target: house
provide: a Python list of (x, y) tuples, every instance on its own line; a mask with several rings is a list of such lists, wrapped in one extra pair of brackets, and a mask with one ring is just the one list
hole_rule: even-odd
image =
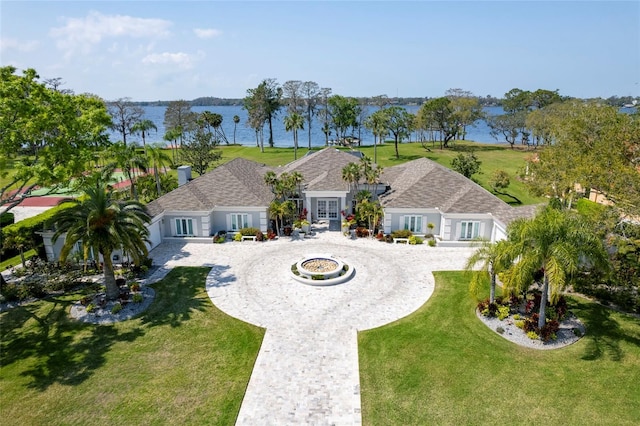
[[(338, 229), (342, 211), (352, 212), (354, 195), (361, 189), (370, 188), (363, 182), (355, 189), (342, 179), (342, 169), (350, 163), (360, 161), (361, 153), (357, 151), (344, 151), (333, 148), (326, 148), (307, 155), (282, 167), (273, 168), (248, 160), (237, 158), (192, 181), (182, 178), (183, 185), (149, 204), (148, 208), (154, 219), (150, 227), (154, 246), (160, 242), (180, 238), (194, 239), (210, 237), (219, 231), (235, 232), (244, 227), (257, 227), (265, 233), (270, 226), (268, 207), (274, 196), (264, 179), (265, 173), (270, 170), (278, 174), (299, 172), (304, 178), (299, 205), (307, 210), (309, 220), (335, 222), (333, 229)], [(512, 207), (469, 179), (426, 158), (422, 158), (383, 170), (376, 193), (384, 211), (383, 230), (388, 233), (398, 229), (409, 229), (417, 235), (432, 233), (445, 245), (468, 245), (470, 240), (481, 237), (493, 241), (505, 238), (507, 225), (517, 217), (532, 217), (537, 206)]]
[(517, 217), (532, 217), (537, 206), (512, 207), (469, 179), (426, 158), (422, 158), (385, 169), (374, 189), (362, 181), (355, 189), (342, 179), (342, 169), (350, 163), (359, 162), (362, 155), (357, 151), (344, 151), (329, 147), (309, 154), (282, 167), (271, 167), (238, 157), (195, 179), (191, 179), (190, 167), (179, 167), (179, 187), (147, 205), (153, 221), (149, 224), (151, 249), (162, 242), (171, 240), (211, 242), (211, 236), (221, 231), (232, 233), (246, 227), (254, 227), (266, 232), (272, 225), (267, 211), (275, 196), (263, 178), (269, 170), (278, 174), (298, 172), (305, 178), (297, 201), (301, 211), (306, 208), (309, 221), (324, 221), (330, 224), (329, 229), (339, 230), (343, 211), (352, 212), (355, 194), (362, 189), (372, 189), (382, 206), (384, 214), (382, 226), (385, 233), (407, 228), (417, 235), (432, 233), (442, 246), (469, 245), (472, 239), (481, 238), (496, 241), (505, 238), (507, 225)]

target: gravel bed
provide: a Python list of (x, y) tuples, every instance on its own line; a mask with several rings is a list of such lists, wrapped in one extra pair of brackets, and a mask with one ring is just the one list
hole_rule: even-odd
[[(585, 333), (585, 328), (582, 322), (576, 317), (570, 314), (561, 322), (559, 331), (556, 333), (557, 339), (546, 342), (530, 339), (523, 330), (515, 326), (515, 321), (511, 315), (502, 321), (495, 317), (487, 317), (481, 314), (476, 309), (476, 314), (481, 321), (498, 335), (514, 343), (524, 347), (542, 350), (555, 349), (561, 348), (572, 344), (576, 342), (580, 339), (573, 331), (573, 329), (579, 329), (583, 337)], [(495, 330), (500, 327), (504, 328), (504, 333), (499, 333)]]
[(94, 312), (88, 313), (85, 307), (79, 301), (73, 304), (70, 311), (71, 317), (85, 323), (100, 324), (110, 324), (130, 319), (146, 310), (155, 298), (155, 291), (151, 288), (143, 285), (140, 292), (143, 296), (143, 301), (139, 303), (130, 302), (123, 306), (122, 310), (115, 314), (111, 314), (111, 310), (116, 301), (110, 301), (102, 308), (97, 308)]

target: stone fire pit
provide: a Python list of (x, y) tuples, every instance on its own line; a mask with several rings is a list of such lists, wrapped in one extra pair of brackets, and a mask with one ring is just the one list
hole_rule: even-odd
[(338, 284), (346, 281), (350, 279), (355, 271), (353, 268), (331, 255), (325, 254), (313, 254), (306, 256), (301, 260), (292, 266), (291, 271), (293, 278), (302, 283), (315, 286), (325, 286)]

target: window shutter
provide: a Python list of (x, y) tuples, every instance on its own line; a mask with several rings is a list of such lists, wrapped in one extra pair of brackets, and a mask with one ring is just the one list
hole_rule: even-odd
[(232, 226), (231, 214), (227, 214), (226, 217), (226, 228), (227, 230), (231, 230), (233, 229)]
[(246, 216), (245, 214), (246, 222), (246, 227), (252, 227), (252, 223), (253, 215), (251, 214), (252, 215), (247, 214)]
[(399, 229), (407, 229), (407, 225), (405, 220), (405, 216), (403, 215), (401, 215), (399, 221)]

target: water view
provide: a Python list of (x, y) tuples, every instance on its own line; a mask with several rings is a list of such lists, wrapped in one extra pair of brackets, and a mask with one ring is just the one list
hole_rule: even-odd
[[(204, 111), (210, 111), (223, 115), (222, 128), (229, 142), (234, 143), (234, 125), (233, 118), (236, 114), (240, 117), (240, 121), (235, 128), (235, 139), (236, 143), (249, 146), (256, 145), (256, 132), (247, 125), (247, 111), (240, 106), (198, 106), (192, 107), (192, 111), (200, 113)], [(158, 129), (147, 136), (147, 143), (162, 142), (165, 129), (163, 124), (166, 107), (162, 106), (144, 106), (145, 118), (154, 122)], [(283, 109), (275, 118), (273, 124), (273, 135), (275, 147), (288, 147), (293, 145), (293, 137), (291, 132), (286, 132), (282, 121), (286, 114)], [(482, 143), (494, 143), (498, 142), (490, 134), (490, 130), (485, 120), (480, 120), (467, 129), (466, 139)], [(322, 123), (316, 118), (312, 124), (311, 131), (311, 147), (325, 146), (325, 135), (321, 132)], [(372, 144), (374, 139), (373, 134), (363, 127), (358, 135), (357, 131), (353, 136), (360, 137), (363, 144)], [(305, 129), (299, 132), (299, 144), (302, 148), (308, 145), (308, 127), (305, 122)], [(502, 107), (487, 107), (483, 109), (487, 115), (498, 115), (503, 113)], [(420, 107), (416, 105), (404, 106), (410, 113), (416, 113)], [(140, 136), (127, 137), (127, 141), (132, 141), (142, 144)], [(119, 134), (111, 132), (111, 140), (121, 140)], [(268, 127), (265, 125), (265, 146), (268, 139)], [(376, 107), (368, 107), (368, 113), (374, 112)], [(332, 134), (329, 139), (335, 138), (335, 134)], [(414, 134), (411, 140), (415, 140)]]

